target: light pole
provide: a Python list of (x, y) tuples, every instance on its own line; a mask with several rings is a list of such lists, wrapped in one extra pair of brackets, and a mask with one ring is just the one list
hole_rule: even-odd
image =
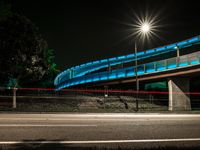
[[(138, 97), (139, 87), (138, 72), (137, 74), (138, 70), (137, 53), (137, 42), (135, 39), (135, 72), (136, 88), (136, 111), (140, 110), (139, 109), (138, 104)], [(143, 35), (143, 37), (147, 36), (151, 31), (151, 27), (149, 23), (147, 22), (142, 23), (139, 27), (139, 33)]]
[(137, 44), (135, 40), (135, 70), (136, 84), (136, 111), (138, 111), (138, 98), (139, 84), (137, 72), (138, 71), (137, 68)]

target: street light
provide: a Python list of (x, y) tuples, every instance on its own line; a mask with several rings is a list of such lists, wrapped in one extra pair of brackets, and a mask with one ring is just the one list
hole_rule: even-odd
[(140, 29), (142, 33), (146, 34), (147, 33), (150, 31), (150, 25), (147, 23), (143, 23), (145, 24), (142, 24)]
[[(138, 111), (138, 99), (139, 83), (138, 76), (137, 71), (138, 73), (137, 65), (138, 67), (137, 58), (137, 42), (135, 39), (135, 69), (136, 85), (136, 111)], [(146, 22), (142, 22), (144, 23), (141, 23), (138, 29), (140, 30), (138, 31), (137, 32), (144, 37), (151, 33), (151, 27), (150, 23)]]
[[(136, 88), (136, 111), (138, 111), (138, 96), (139, 86), (138, 73), (137, 75), (138, 69), (137, 55), (138, 47), (137, 43), (144, 43), (145, 40), (149, 40), (150, 37), (154, 36), (160, 38), (158, 39), (162, 38), (155, 33), (155, 32), (159, 31), (159, 27), (162, 27), (159, 24), (161, 20), (159, 17), (159, 13), (155, 14), (151, 14), (151, 13), (147, 11), (143, 13), (145, 14), (139, 14), (139, 15), (135, 13), (132, 15), (135, 17), (129, 16), (134, 19), (130, 21), (132, 22), (121, 22), (131, 28), (127, 29), (128, 35), (127, 37), (123, 39), (123, 40), (134, 37), (135, 42), (135, 70)], [(135, 23), (132, 23), (133, 22)]]

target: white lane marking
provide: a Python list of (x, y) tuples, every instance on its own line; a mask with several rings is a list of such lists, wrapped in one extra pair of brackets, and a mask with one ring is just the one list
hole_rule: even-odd
[(131, 118), (144, 117), (200, 117), (200, 114), (138, 114), (134, 113), (136, 114), (71, 114), (73, 115), (67, 114), (61, 114), (53, 115), (49, 115), (51, 118), (52, 116), (59, 117), (107, 117), (109, 118), (112, 117), (110, 118), (114, 117), (118, 118), (119, 117)]
[(78, 124), (68, 124), (66, 125), (62, 124), (64, 125), (56, 124), (0, 124), (0, 127), (97, 127), (97, 125), (92, 125)]
[(56, 143), (65, 144), (97, 144), (120, 143), (141, 143), (158, 142), (183, 142), (196, 141), (200, 141), (200, 138), (182, 138), (178, 139), (149, 139), (133, 140), (102, 140), (86, 141), (0, 141), (0, 144), (58, 144)]
[(126, 118), (130, 118), (147, 117), (154, 117), (158, 118), (169, 117), (200, 117), (200, 114), (156, 114), (137, 114), (116, 114), (110, 113), (112, 114), (99, 113), (101, 114), (0, 114), (1, 116), (1, 118), (27, 118), (55, 118), (75, 118), (80, 117), (85, 118), (90, 117), (97, 118), (95, 117), (100, 118), (117, 118), (121, 117)]
[(110, 121), (161, 121), (170, 120), (174, 121), (172, 120), (178, 121), (189, 120), (193, 120), (200, 121), (200, 117), (196, 118), (116, 118), (112, 117), (114, 118), (61, 118), (63, 119), (59, 118), (0, 118), (0, 121), (96, 121), (100, 120), (103, 121), (101, 120)]
[(25, 115), (21, 114), (9, 114), (11, 115), (0, 114), (0, 121), (3, 120), (3, 121), (8, 120), (34, 120), (39, 120), (43, 121), (48, 120), (59, 120), (57, 121), (66, 120), (99, 120), (112, 121), (116, 120), (118, 121), (122, 120), (124, 121), (133, 119), (147, 120), (183, 120), (181, 119), (188, 120), (199, 120), (200, 122), (200, 114), (152, 114), (128, 114), (86, 114), (72, 114), (74, 115), (68, 114), (54, 114), (56, 115), (50, 114), (51, 115), (46, 114), (42, 114), (38, 115), (34, 114), (35, 115), (29, 114)]

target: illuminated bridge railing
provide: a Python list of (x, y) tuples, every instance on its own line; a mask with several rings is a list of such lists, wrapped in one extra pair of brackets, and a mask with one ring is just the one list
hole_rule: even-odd
[[(59, 74), (56, 78), (54, 82), (54, 83), (56, 86), (61, 83), (68, 80), (86, 75), (86, 74), (91, 73), (100, 69), (105, 68), (109, 66), (113, 66), (118, 64), (131, 62), (135, 60), (135, 54), (131, 54), (127, 55), (116, 57), (100, 60), (89, 62), (88, 63), (73, 67), (66, 70)], [(172, 51), (175, 51), (177, 46), (180, 49), (191, 46), (192, 45), (199, 44), (200, 40), (200, 36), (196, 36), (196, 37), (191, 38), (183, 41), (171, 44), (156, 48), (141, 52), (139, 52), (136, 54), (138, 59), (142, 59), (151, 57), (157, 55)]]
[[(200, 64), (200, 52), (196, 52), (190, 54), (164, 60), (158, 61), (140, 65), (137, 68), (137, 74), (140, 75), (148, 74), (165, 71), (187, 67), (196, 65)], [(119, 69), (108, 71), (97, 73), (87, 75), (68, 80), (67, 81), (62, 83), (57, 86), (57, 90), (61, 90), (60, 89), (72, 86), (77, 85), (94, 82), (100, 81), (104, 81), (113, 79), (117, 79), (129, 77), (134, 77), (136, 73), (135, 71), (135, 67), (133, 66), (134, 67), (130, 67)]]

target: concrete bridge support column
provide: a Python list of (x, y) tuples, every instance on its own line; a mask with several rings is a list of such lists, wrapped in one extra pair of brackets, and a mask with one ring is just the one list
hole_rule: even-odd
[[(189, 92), (190, 83), (190, 79), (186, 78), (176, 77), (178, 78), (169, 78), (168, 81), (169, 97), (169, 105), (168, 109), (169, 111), (182, 110), (191, 110), (190, 96), (187, 93), (188, 92)], [(186, 92), (186, 95), (185, 93)]]

